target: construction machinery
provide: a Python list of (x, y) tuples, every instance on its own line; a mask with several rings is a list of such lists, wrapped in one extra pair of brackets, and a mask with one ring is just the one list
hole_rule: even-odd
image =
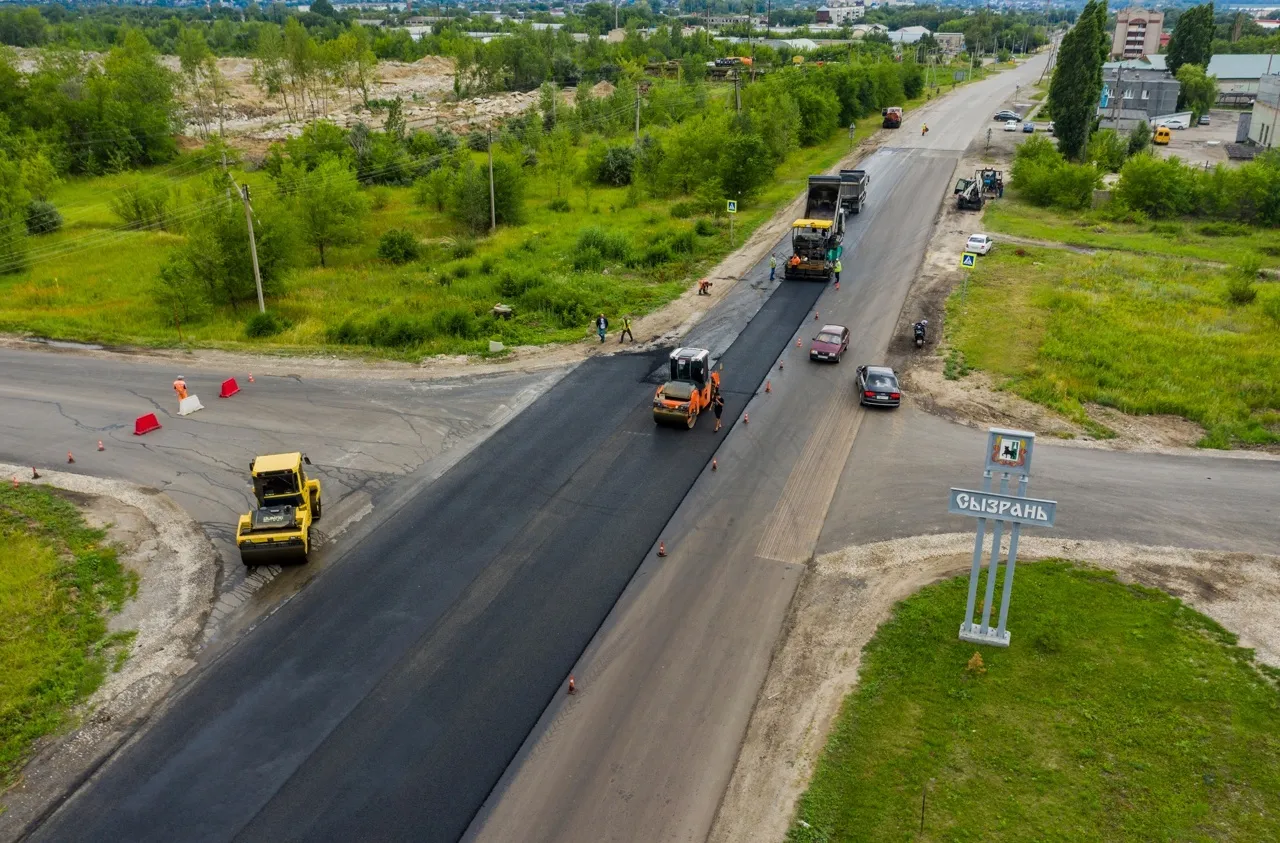
[(842, 185), (840, 200), (842, 208), (847, 213), (859, 214), (864, 205), (869, 181), (869, 176), (865, 170), (857, 169), (847, 170), (841, 169), (839, 174)]
[(985, 200), (982, 182), (980, 178), (971, 179), (961, 178), (957, 182), (953, 192), (956, 198), (958, 210), (982, 210)]
[(320, 480), (306, 477), (303, 467), (311, 462), (303, 453), (289, 453), (257, 456), (250, 464), (250, 471), (257, 508), (239, 517), (236, 540), (244, 565), (251, 566), (289, 561), (306, 561), (311, 545), (311, 525), (320, 518), (322, 505)]
[(815, 175), (810, 177), (804, 217), (795, 221), (792, 228), (792, 256), (784, 266), (784, 277), (789, 280), (803, 279), (828, 281), (832, 276), (835, 260), (839, 257), (845, 226), (845, 208), (843, 200), (844, 182), (841, 176)]
[(902, 107), (889, 107), (882, 110), (882, 128), (900, 128), (902, 123), (903, 111)]
[(981, 182), (983, 194), (996, 195), (999, 193), (999, 188), (1002, 183), (1002, 171), (987, 168), (976, 171), (975, 176)]
[(711, 372), (710, 351), (701, 348), (681, 347), (671, 352), (669, 360), (669, 380), (657, 389), (653, 401), (653, 417), (656, 424), (679, 424), (691, 429), (695, 426), (699, 414), (710, 407), (718, 384), (718, 378)]

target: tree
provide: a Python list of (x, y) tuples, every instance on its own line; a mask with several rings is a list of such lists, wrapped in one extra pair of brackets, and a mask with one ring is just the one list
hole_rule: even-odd
[(0, 151), (0, 275), (24, 271), (28, 265), (26, 219), (30, 196), (23, 185), (20, 165)]
[(34, 154), (22, 160), (21, 167), (21, 176), (23, 185), (34, 200), (47, 201), (49, 194), (53, 188), (62, 183), (56, 169), (44, 151), (38, 151)]
[(1209, 112), (1217, 98), (1217, 76), (1207, 76), (1203, 66), (1191, 63), (1183, 63), (1175, 75), (1180, 85), (1178, 109), (1190, 109), (1193, 113), (1193, 122)]
[(1105, 35), (1098, 25), (1098, 0), (1089, 0), (1073, 28), (1063, 37), (1048, 96), (1055, 124), (1055, 133), (1059, 140), (1059, 148), (1068, 159), (1079, 161), (1084, 158), (1101, 90), (1101, 66), (1103, 56), (1099, 45)]
[(416, 181), (414, 185), (414, 196), (416, 204), (425, 207), (430, 207), (439, 212), (443, 212), (447, 205), (453, 189), (454, 171), (447, 167), (441, 165)]
[(1215, 28), (1213, 2), (1205, 4), (1195, 6), (1180, 15), (1171, 36), (1167, 51), (1166, 64), (1170, 72), (1176, 75), (1183, 64), (1196, 64), (1206, 68), (1212, 53), (1212, 44)]
[[(490, 224), (489, 179), (487, 168), (468, 161), (455, 178), (449, 210), (452, 217), (474, 234), (488, 229)], [(493, 163), (494, 207), (496, 220), (499, 224), (518, 225), (525, 220), (523, 175), (519, 166), (505, 157), (495, 156)]]
[(361, 232), (360, 225), (368, 211), (368, 200), (361, 194), (356, 176), (344, 161), (326, 156), (315, 169), (308, 172), (300, 165), (290, 161), (285, 164), (280, 179), (283, 192), (291, 196), (303, 239), (317, 249), (321, 266), (326, 266), (326, 249), (332, 246), (349, 244), (358, 240)]
[(545, 144), (541, 159), (542, 166), (551, 174), (557, 198), (561, 197), (565, 180), (572, 174), (574, 159), (574, 148), (570, 131), (562, 126), (557, 126), (549, 135)]
[(1128, 143), (1128, 155), (1132, 156), (1146, 151), (1149, 147), (1152, 135), (1151, 127), (1144, 121), (1139, 121), (1130, 132)]
[(774, 163), (768, 147), (758, 133), (751, 132), (732, 132), (722, 150), (720, 172), (720, 177), (725, 196), (747, 202), (769, 181), (774, 171)]

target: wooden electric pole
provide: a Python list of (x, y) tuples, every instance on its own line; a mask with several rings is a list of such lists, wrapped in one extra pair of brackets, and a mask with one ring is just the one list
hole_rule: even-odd
[(492, 129), (490, 128), (488, 132), (488, 162), (489, 184), (490, 211), (491, 221), (491, 233), (496, 231), (496, 208), (493, 169), (492, 140)]
[(256, 290), (260, 313), (265, 313), (265, 305), (256, 246), (256, 242), (250, 200), (250, 193), (248, 184), (241, 186), (236, 184), (227, 167), (227, 159), (225, 149), (222, 154), (222, 166), (224, 173), (242, 198), (246, 218)]

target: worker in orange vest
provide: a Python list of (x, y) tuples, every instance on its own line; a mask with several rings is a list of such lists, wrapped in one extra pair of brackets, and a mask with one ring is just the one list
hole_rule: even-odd
[(188, 397), (187, 388), (184, 377), (180, 375), (173, 383), (173, 387), (177, 395), (180, 402)]

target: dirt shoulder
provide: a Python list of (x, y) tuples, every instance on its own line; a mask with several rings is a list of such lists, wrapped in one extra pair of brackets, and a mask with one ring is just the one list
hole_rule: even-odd
[[(755, 709), (732, 777), (709, 839), (714, 843), (784, 840), (798, 799), (806, 788), (841, 703), (856, 685), (862, 650), (880, 624), (890, 617), (895, 604), (924, 586), (969, 570), (974, 538), (972, 532), (915, 537), (846, 549), (817, 557), (802, 582)], [(1195, 551), (1124, 544), (1022, 537), (1019, 561), (1062, 557), (1116, 572), (1121, 581), (1158, 588), (1180, 598), (1239, 636), (1241, 646), (1255, 648), (1260, 662), (1280, 667), (1280, 557)], [(1009, 626), (1016, 635), (1016, 616)]]
[(128, 659), (118, 671), (109, 673), (98, 690), (74, 712), (78, 725), (70, 731), (44, 740), (12, 788), (0, 795), (0, 840), (18, 840), (29, 826), (57, 804), (74, 785), (88, 775), (135, 730), (178, 679), (194, 665), (194, 644), (213, 602), (217, 566), (213, 548), (194, 521), (164, 493), (118, 481), (52, 471), (42, 472), (39, 480), (30, 480), (31, 468), (0, 464), (0, 477), (53, 486), (65, 491), (78, 505), (90, 525), (107, 529), (107, 541), (118, 548), (121, 565), (138, 574), (138, 591), (119, 613), (108, 618), (109, 631), (136, 631)]

